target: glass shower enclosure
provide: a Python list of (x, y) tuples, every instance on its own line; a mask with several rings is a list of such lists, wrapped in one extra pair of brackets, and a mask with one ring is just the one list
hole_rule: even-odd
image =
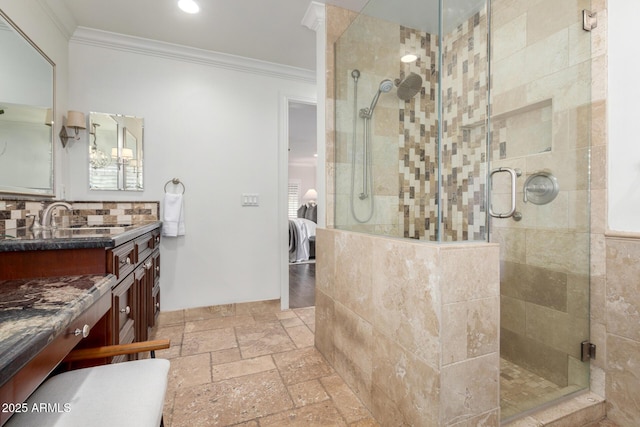
[(591, 1), (570, 2), (513, 0), (370, 0), (335, 43), (335, 174), (333, 226), (339, 229), (403, 238), (440, 242), (489, 241), (501, 244), (501, 419), (515, 418), (539, 406), (589, 387), (589, 365), (580, 350), (589, 337), (589, 196), (591, 36), (583, 28), (582, 15)]

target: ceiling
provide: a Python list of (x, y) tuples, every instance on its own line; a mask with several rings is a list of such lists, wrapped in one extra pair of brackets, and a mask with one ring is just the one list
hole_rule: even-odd
[[(310, 70), (315, 70), (315, 32), (302, 25), (302, 20), (312, 0), (196, 0), (200, 6), (200, 13), (192, 15), (182, 12), (177, 6), (177, 0), (61, 0), (78, 26), (91, 28), (240, 56)], [(363, 6), (366, 0), (320, 0), (321, 3), (329, 3), (357, 10)]]

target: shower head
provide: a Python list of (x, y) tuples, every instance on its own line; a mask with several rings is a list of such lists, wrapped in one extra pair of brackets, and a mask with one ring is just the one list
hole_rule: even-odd
[(381, 82), (379, 86), (379, 92), (386, 93), (390, 91), (393, 87), (393, 83), (390, 79), (386, 79), (382, 81)]
[(422, 87), (422, 77), (412, 71), (408, 76), (401, 80), (400, 79), (396, 79), (395, 83), (397, 87), (397, 96), (404, 101), (408, 101), (420, 91)]
[(368, 110), (368, 112), (369, 118), (373, 113), (373, 111), (378, 101), (380, 94), (389, 92), (393, 87), (393, 82), (389, 79), (381, 80), (378, 90), (375, 95), (372, 101), (371, 105)]

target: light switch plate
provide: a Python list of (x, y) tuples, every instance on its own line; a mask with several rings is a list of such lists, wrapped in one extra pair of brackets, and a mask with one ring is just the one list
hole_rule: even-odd
[(255, 193), (243, 193), (242, 196), (241, 203), (243, 207), (254, 207), (259, 206), (259, 195)]

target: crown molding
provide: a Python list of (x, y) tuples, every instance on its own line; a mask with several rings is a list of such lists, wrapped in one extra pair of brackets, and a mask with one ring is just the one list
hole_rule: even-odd
[(301, 24), (314, 31), (317, 31), (324, 22), (325, 20), (325, 5), (315, 1), (311, 1), (304, 15)]
[(316, 84), (315, 71), (249, 58), (175, 44), (84, 27), (77, 27), (69, 42), (74, 43), (129, 52), (137, 54), (193, 63), (220, 68), (246, 72), (261, 75)]

